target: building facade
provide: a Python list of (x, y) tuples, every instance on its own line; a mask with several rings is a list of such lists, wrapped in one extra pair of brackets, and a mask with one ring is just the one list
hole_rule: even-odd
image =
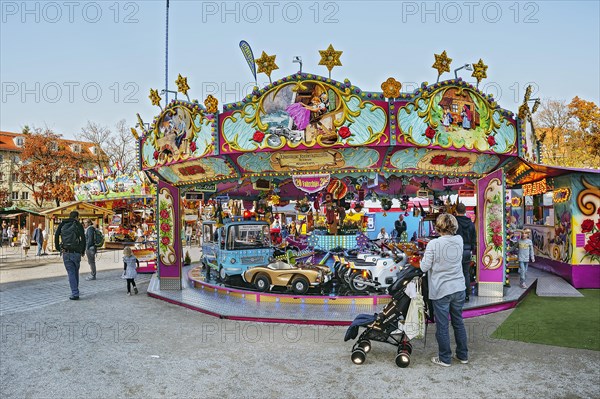
[[(19, 170), (22, 162), (21, 156), (28, 134), (0, 131), (0, 203), (0, 207), (11, 206), (15, 206), (32, 209), (37, 207), (34, 200), (32, 190), (20, 181), (19, 176)], [(64, 139), (60, 138), (55, 145), (62, 145), (73, 153), (74, 156), (83, 161), (82, 165), (92, 168), (108, 164), (108, 157), (96, 144), (88, 142)], [(54, 206), (51, 202), (46, 206)]]

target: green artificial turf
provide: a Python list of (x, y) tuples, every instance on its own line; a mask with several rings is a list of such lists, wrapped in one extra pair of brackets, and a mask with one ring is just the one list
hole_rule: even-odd
[(585, 297), (541, 297), (532, 292), (522, 301), (491, 336), (495, 338), (581, 349), (600, 350), (600, 290), (585, 289), (579, 291)]

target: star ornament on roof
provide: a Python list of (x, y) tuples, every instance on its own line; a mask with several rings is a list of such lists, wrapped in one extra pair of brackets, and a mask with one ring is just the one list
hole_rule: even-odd
[(452, 59), (448, 57), (445, 50), (440, 54), (434, 54), (435, 58), (435, 63), (431, 66), (438, 71), (438, 80), (440, 75), (444, 72), (450, 72), (450, 65), (452, 61)]
[(260, 58), (255, 60), (258, 67), (258, 73), (265, 73), (268, 77), (271, 82), (271, 74), (273, 70), (279, 69), (275, 62), (276, 55), (269, 56), (263, 51)]
[(487, 78), (487, 73), (486, 73), (488, 66), (483, 63), (482, 59), (480, 59), (478, 63), (472, 65), (474, 70), (471, 77), (475, 77), (477, 80), (477, 85), (479, 84), (482, 79)]
[(181, 74), (178, 74), (178, 78), (175, 82), (177, 86), (179, 92), (187, 96), (187, 92), (190, 88), (187, 83), (187, 77), (182, 77)]
[(332, 69), (336, 66), (343, 66), (340, 60), (341, 54), (342, 56), (343, 51), (339, 51), (335, 50), (331, 44), (326, 50), (319, 50), (321, 58), (318, 65), (322, 65), (326, 66), (330, 75)]
[(149, 97), (152, 103), (152, 105), (155, 105), (160, 106), (161, 97), (160, 96), (158, 93), (157, 89), (152, 89), (151, 88)]

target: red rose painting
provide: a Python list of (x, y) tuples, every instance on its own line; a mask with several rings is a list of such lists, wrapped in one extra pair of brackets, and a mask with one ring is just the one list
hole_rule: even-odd
[(436, 134), (436, 130), (434, 129), (430, 126), (428, 126), (425, 132), (425, 136), (430, 139), (432, 139), (434, 138)]
[(338, 131), (339, 136), (343, 139), (350, 137), (351, 133), (350, 129), (346, 126), (342, 126)]
[(581, 227), (581, 232), (584, 233), (588, 233), (592, 231), (594, 227), (594, 221), (590, 219), (587, 219), (583, 221)]
[(252, 140), (256, 142), (261, 143), (263, 140), (265, 136), (265, 135), (263, 132), (259, 131), (255, 131), (255, 132), (253, 135)]

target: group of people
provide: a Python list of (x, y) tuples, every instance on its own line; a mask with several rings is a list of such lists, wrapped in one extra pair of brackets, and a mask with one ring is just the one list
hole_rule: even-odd
[[(64, 265), (67, 273), (71, 291), (70, 300), (79, 300), (79, 273), (82, 257), (86, 255), (92, 273), (85, 279), (91, 281), (96, 280), (96, 264), (95, 260), (97, 251), (95, 239), (96, 230), (91, 219), (84, 219), (83, 225), (79, 220), (79, 214), (76, 210), (69, 213), (69, 218), (64, 220), (59, 224), (54, 236), (54, 240), (55, 248), (60, 250)], [(131, 286), (135, 294), (139, 293), (134, 280), (136, 279), (139, 263), (133, 254), (130, 246), (124, 248), (123, 256), (124, 266), (123, 278), (127, 280), (127, 294), (131, 296)]]
[(2, 223), (2, 246), (5, 242), (10, 246), (15, 246), (15, 244), (19, 243), (27, 259), (31, 245), (32, 238), (37, 246), (36, 256), (43, 256), (47, 255), (48, 232), (44, 229), (44, 225), (40, 222), (34, 230), (32, 237), (26, 227), (23, 227), (20, 232), (15, 225), (9, 226), (4, 220)]

